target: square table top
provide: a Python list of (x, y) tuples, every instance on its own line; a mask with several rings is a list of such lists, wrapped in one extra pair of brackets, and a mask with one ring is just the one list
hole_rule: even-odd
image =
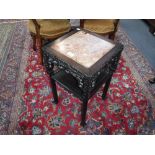
[(77, 28), (77, 29), (72, 31), (43, 47), (43, 50), (50, 54), (55, 56), (59, 59), (68, 64), (77, 70), (83, 73), (91, 76), (96, 72), (111, 58), (114, 53), (119, 52), (115, 43), (112, 41), (104, 37), (88, 31), (86, 30)]
[(91, 34), (83, 31), (78, 31), (78, 32), (66, 38), (62, 41), (56, 44), (52, 45), (51, 44), (51, 48), (64, 55), (78, 63), (83, 66), (87, 68), (89, 68), (93, 65), (107, 53), (115, 46), (114, 44), (102, 39)]

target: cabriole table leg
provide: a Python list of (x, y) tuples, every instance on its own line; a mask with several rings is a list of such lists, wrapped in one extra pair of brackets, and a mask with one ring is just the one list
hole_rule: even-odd
[(106, 81), (103, 92), (102, 97), (103, 101), (104, 100), (106, 99), (106, 95), (111, 81), (112, 77), (112, 74), (109, 79)]
[(54, 100), (53, 103), (57, 104), (58, 102), (58, 98), (56, 85), (55, 80), (54, 81), (51, 77), (52, 90)]
[(87, 108), (88, 99), (84, 99), (86, 100), (83, 100), (81, 111), (81, 121), (80, 125), (84, 127), (86, 125), (86, 121), (84, 120), (86, 120), (86, 116)]

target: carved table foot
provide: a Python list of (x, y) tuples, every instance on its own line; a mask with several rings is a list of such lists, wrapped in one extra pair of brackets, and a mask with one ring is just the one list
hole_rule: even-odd
[(105, 100), (107, 98), (105, 93), (103, 93), (102, 96), (102, 100)]
[(86, 122), (84, 121), (83, 123), (82, 120), (80, 124), (83, 128), (84, 127), (86, 126)]

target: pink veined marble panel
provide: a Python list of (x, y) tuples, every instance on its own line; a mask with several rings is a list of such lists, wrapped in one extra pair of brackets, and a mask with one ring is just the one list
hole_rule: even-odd
[(107, 53), (112, 49), (115, 45), (107, 41), (97, 37), (91, 34), (87, 33), (83, 31), (78, 31), (78, 32), (72, 35), (60, 42), (56, 44), (51, 46), (51, 48), (75, 61), (83, 66), (87, 68), (89, 68), (94, 64)]

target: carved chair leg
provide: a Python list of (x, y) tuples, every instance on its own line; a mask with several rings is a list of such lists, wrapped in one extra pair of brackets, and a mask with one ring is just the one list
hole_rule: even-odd
[(58, 102), (58, 98), (56, 85), (55, 80), (54, 81), (51, 77), (52, 90), (54, 100), (53, 103), (57, 104)]
[(106, 97), (107, 92), (112, 78), (112, 74), (111, 77), (107, 80), (105, 85), (104, 88), (102, 96), (103, 101)]
[(36, 36), (32, 36), (33, 44), (33, 50), (36, 51)]
[(42, 39), (40, 39), (36, 38), (36, 41), (35, 46), (36, 50), (34, 51), (38, 52), (39, 58), (39, 62), (42, 66), (43, 64), (43, 56), (42, 45), (42, 41), (43, 43)]
[(110, 39), (114, 40), (115, 38), (115, 33), (113, 33), (109, 35), (109, 39)]
[(40, 55), (40, 62), (42, 66), (43, 64), (43, 49), (42, 51), (43, 40), (41, 38), (40, 45), (39, 53)]

